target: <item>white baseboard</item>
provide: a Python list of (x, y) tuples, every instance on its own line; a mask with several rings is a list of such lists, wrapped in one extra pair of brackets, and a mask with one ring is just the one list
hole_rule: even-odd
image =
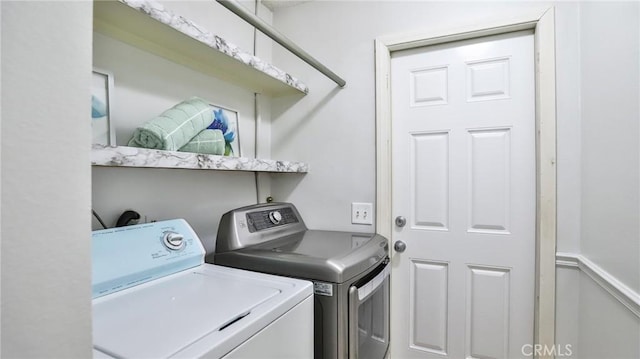
[(577, 268), (587, 275), (638, 317), (640, 318), (640, 294), (627, 286), (616, 278), (584, 256), (579, 254), (558, 252), (556, 255), (556, 265), (562, 267)]

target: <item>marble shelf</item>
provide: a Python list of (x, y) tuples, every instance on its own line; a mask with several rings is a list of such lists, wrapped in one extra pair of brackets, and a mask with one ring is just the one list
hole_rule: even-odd
[(95, 0), (94, 5), (94, 31), (101, 33), (198, 71), (238, 85), (259, 93), (275, 96), (308, 93), (308, 87), (293, 76), (249, 53), (243, 51), (235, 45), (199, 26), (188, 19), (172, 12), (161, 4), (151, 0)]
[(93, 144), (91, 154), (91, 164), (95, 166), (124, 167), (159, 168), (194, 169), (231, 171), (265, 172), (278, 173), (308, 173), (308, 167), (307, 163), (264, 159), (257, 159), (241, 157), (231, 157), (182, 152), (166, 151), (123, 146), (113, 147)]

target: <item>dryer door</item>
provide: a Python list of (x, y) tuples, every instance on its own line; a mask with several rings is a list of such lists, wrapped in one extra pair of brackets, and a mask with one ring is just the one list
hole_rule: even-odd
[(380, 359), (384, 358), (389, 346), (389, 286), (390, 265), (386, 261), (372, 272), (373, 278), (369, 275), (363, 283), (357, 283), (349, 288), (349, 359), (364, 358)]

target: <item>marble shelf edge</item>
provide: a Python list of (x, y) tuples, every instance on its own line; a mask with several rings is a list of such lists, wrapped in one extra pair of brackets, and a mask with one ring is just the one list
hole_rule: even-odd
[(192, 153), (159, 150), (122, 146), (115, 147), (93, 144), (91, 154), (91, 164), (95, 166), (122, 167), (157, 168), (191, 169), (258, 172), (283, 173), (307, 173), (309, 168), (308, 164), (301, 162), (272, 160), (268, 159), (257, 159), (242, 157), (231, 157)]
[[(121, 6), (155, 21), (188, 37), (206, 47), (240, 63), (264, 75), (299, 93), (308, 94), (309, 90), (308, 86), (295, 77), (267, 62), (241, 49), (234, 44), (214, 34), (201, 26), (182, 16), (174, 13), (163, 5), (153, 0), (112, 0), (108, 1), (97, 1), (99, 7), (94, 6), (94, 12), (98, 12), (98, 19), (108, 14), (100, 14), (106, 6)], [(123, 13), (111, 13), (111, 19), (101, 18), (113, 27), (118, 28), (117, 32), (123, 32), (134, 31), (131, 33), (140, 36), (133, 28), (127, 30), (122, 22), (124, 18)]]

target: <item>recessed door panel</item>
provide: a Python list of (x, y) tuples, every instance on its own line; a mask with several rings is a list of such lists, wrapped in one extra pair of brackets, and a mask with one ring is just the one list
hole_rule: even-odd
[(469, 130), (470, 151), (469, 156), (469, 189), (470, 193), (469, 202), (469, 231), (476, 232), (508, 233), (510, 208), (510, 128), (502, 129), (476, 130)]
[(439, 67), (415, 70), (410, 72), (410, 96), (411, 106), (423, 106), (442, 105), (447, 103), (448, 99), (448, 69), (445, 65)]
[(412, 184), (413, 216), (413, 228), (436, 230), (447, 230), (448, 223), (449, 169), (449, 144), (447, 132), (438, 132), (436, 133), (423, 133), (411, 134), (411, 154), (413, 163)]
[(508, 359), (509, 327), (510, 277), (509, 269), (472, 266), (468, 267), (468, 284), (466, 296), (467, 302), (467, 358), (488, 359)]
[(412, 322), (411, 329), (411, 346), (415, 349), (422, 351), (446, 355), (447, 351), (448, 293), (448, 265), (444, 263), (421, 261), (412, 261), (412, 279), (414, 291), (412, 297), (411, 318)]
[(510, 97), (510, 83), (509, 58), (496, 59), (481, 61), (475, 61), (467, 64), (467, 101), (484, 101), (506, 99)]

